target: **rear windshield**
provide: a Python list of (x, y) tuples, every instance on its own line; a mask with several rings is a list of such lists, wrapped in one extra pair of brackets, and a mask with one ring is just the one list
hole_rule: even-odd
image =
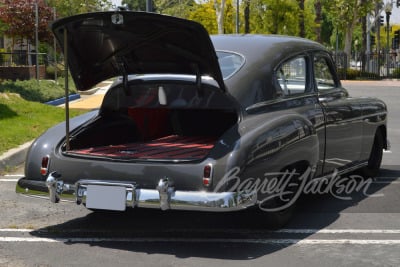
[(217, 51), (217, 54), (219, 63), (222, 73), (224, 79), (228, 79), (230, 77), (234, 74), (241, 68), (245, 61), (243, 56), (231, 52), (227, 52)]

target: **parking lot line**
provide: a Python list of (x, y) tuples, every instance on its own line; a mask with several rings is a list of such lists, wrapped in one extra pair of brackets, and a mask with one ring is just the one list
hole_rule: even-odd
[(31, 242), (54, 243), (81, 243), (85, 242), (89, 243), (110, 242), (148, 243), (242, 243), (261, 244), (280, 245), (284, 244), (289, 245), (322, 245), (320, 244), (333, 245), (337, 244), (340, 245), (344, 244), (367, 245), (400, 245), (400, 240), (392, 239), (388, 240), (382, 239), (367, 240), (359, 239), (245, 239), (213, 238), (158, 238), (79, 238), (51, 238), (29, 237), (0, 237), (0, 242)]
[[(325, 229), (287, 228), (272, 230), (237, 229), (233, 228), (234, 229), (196, 229), (184, 229), (178, 228), (176, 229), (168, 229), (162, 232), (204, 232), (210, 233), (215, 232), (222, 232), (227, 233), (232, 232), (241, 234), (254, 233), (258, 233), (262, 234), (269, 233), (302, 234), (400, 234), (400, 229)], [(59, 229), (56, 231), (65, 234), (72, 233), (70, 234), (83, 233), (100, 233), (112, 233), (116, 231), (101, 229), (92, 230), (84, 229)], [(16, 232), (30, 232), (37, 231), (41, 233), (47, 233), (53, 231), (48, 231), (44, 229), (36, 230), (38, 229), (29, 229), (5, 228), (1, 229), (0, 227), (0, 232), (7, 232), (11, 233)]]

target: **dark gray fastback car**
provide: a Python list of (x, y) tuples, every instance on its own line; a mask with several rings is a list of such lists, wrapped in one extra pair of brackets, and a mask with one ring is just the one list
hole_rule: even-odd
[[(64, 123), (51, 128), (32, 144), (26, 160), (25, 177), (19, 179), (16, 192), (32, 196), (49, 197), (54, 204), (60, 200), (70, 200), (94, 210), (124, 210), (129, 207), (214, 211), (232, 211), (257, 205), (275, 215), (276, 221), (286, 217), (292, 203), (282, 195), (270, 198), (280, 190), (294, 196), (299, 184), (307, 179), (344, 173), (358, 169), (368, 176), (376, 175), (381, 162), (383, 149), (387, 148), (386, 124), (387, 114), (386, 105), (380, 100), (369, 98), (351, 98), (338, 80), (330, 54), (322, 45), (305, 39), (285, 36), (261, 35), (222, 35), (210, 37), (199, 23), (155, 14), (118, 11), (78, 15), (56, 21), (51, 27), (61, 46), (66, 51), (71, 73), (78, 89), (87, 90), (103, 80), (118, 77), (105, 96), (101, 108), (70, 120), (66, 134)], [(283, 185), (282, 179), (296, 179)]]

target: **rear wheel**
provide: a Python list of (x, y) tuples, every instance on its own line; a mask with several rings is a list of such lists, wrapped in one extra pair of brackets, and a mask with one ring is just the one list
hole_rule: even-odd
[(375, 135), (373, 146), (369, 157), (368, 164), (368, 165), (361, 170), (361, 173), (365, 178), (374, 177), (379, 173), (380, 166), (382, 161), (384, 145), (384, 141), (383, 136), (380, 130), (378, 130)]
[(281, 228), (287, 224), (292, 217), (295, 211), (296, 206), (296, 202), (291, 205), (281, 210), (275, 211), (268, 211), (262, 210), (266, 207), (260, 207), (259, 213), (261, 213), (260, 215), (262, 218), (261, 222), (262, 221), (264, 225), (270, 228), (275, 229)]
[(258, 196), (259, 206), (260, 212), (264, 222), (269, 228), (281, 228), (290, 220), (294, 213), (296, 208), (296, 204), (301, 195), (302, 191), (301, 184), (304, 179), (308, 179), (308, 177), (303, 177), (306, 172), (306, 167), (297, 165), (288, 167), (282, 170), (283, 175), (279, 178), (284, 180), (281, 184), (285, 184), (286, 186), (279, 189), (279, 192), (273, 192), (273, 194), (263, 195), (262, 194)]

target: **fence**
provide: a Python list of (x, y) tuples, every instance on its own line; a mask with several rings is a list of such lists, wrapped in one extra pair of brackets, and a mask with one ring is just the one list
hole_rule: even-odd
[(42, 79), (46, 79), (46, 66), (49, 64), (46, 53), (28, 53), (25, 51), (16, 51), (18, 52), (9, 53), (5, 52), (0, 54), (0, 80), (27, 80), (35, 78)]
[(333, 57), (335, 61), (338, 74), (341, 79), (374, 79), (376, 80), (386, 78), (392, 79), (396, 79), (400, 78), (400, 56), (396, 52), (364, 53), (353, 53), (353, 54), (350, 60), (347, 59), (347, 55), (343, 52), (333, 53)]
[[(15, 52), (6, 52), (0, 53), (0, 66), (6, 67), (23, 66), (29, 66), (36, 65), (36, 53), (28, 53), (25, 51), (17, 51)], [(48, 57), (46, 53), (37, 53), (38, 57), (39, 65), (48, 65)]]
[[(333, 53), (332, 54), (336, 64), (336, 68), (340, 79), (378, 79), (389, 78), (400, 79), (400, 56), (396, 52), (364, 53), (357, 52), (352, 54), (350, 61), (344, 52)], [(17, 51), (12, 53), (5, 52), (0, 54), (0, 67), (31, 67), (36, 65), (36, 53), (28, 53), (25, 51)], [(49, 65), (54, 65), (54, 60), (45, 53), (38, 53), (38, 57), (39, 65), (45, 67)], [(0, 78), (7, 78), (0, 75)]]

